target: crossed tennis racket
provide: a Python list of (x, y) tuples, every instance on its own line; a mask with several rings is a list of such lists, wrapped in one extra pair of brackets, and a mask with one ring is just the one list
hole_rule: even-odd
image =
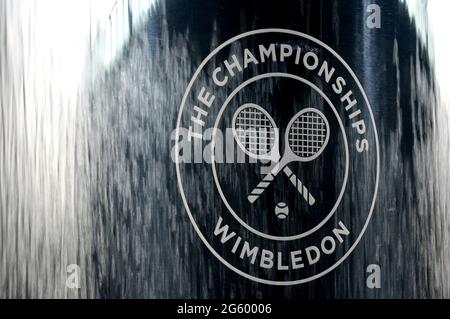
[(291, 170), (287, 165), (293, 162), (310, 162), (317, 158), (324, 150), (329, 140), (330, 132), (329, 124), (324, 114), (314, 108), (306, 108), (295, 114), (288, 124), (285, 135), (285, 150), (282, 157), (280, 153), (279, 142), (279, 131), (273, 119), (266, 110), (255, 104), (249, 103), (243, 105), (236, 110), (232, 122), (232, 128), (235, 139), (240, 148), (250, 157), (259, 160), (268, 160), (275, 164), (273, 168), (251, 192), (248, 197), (249, 203), (254, 203), (273, 181), (280, 171), (284, 172), (306, 202), (311, 206), (315, 204), (315, 198)]

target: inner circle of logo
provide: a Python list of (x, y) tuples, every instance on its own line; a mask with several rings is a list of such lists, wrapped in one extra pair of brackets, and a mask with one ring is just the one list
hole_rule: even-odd
[[(292, 236), (277, 236), (269, 235), (254, 229), (243, 221), (234, 211), (230, 204), (228, 202), (223, 192), (218, 179), (214, 158), (212, 156), (213, 172), (214, 180), (221, 197), (231, 214), (245, 227), (257, 235), (270, 239), (277, 240), (292, 240), (301, 238), (307, 236), (322, 226), (326, 221), (330, 219), (341, 201), (345, 188), (347, 182), (349, 165), (348, 160), (348, 143), (342, 121), (339, 117), (337, 111), (333, 105), (320, 89), (308, 81), (292, 74), (278, 73), (270, 73), (257, 76), (248, 80), (238, 87), (234, 92), (230, 94), (219, 112), (214, 127), (216, 129), (223, 113), (229, 102), (233, 98), (237, 92), (250, 83), (263, 78), (276, 77), (282, 77), (291, 78), (305, 83), (322, 95), (336, 116), (338, 122), (343, 135), (345, 150), (345, 174), (340, 193), (338, 198), (333, 207), (325, 218), (313, 228), (300, 234)], [(212, 144), (213, 148), (215, 145), (215, 139), (213, 139)]]
[[(375, 122), (368, 99), (360, 82), (348, 64), (331, 48), (319, 40), (306, 34), (287, 29), (262, 29), (243, 33), (225, 42), (210, 53), (197, 69), (183, 97), (177, 123), (177, 138), (175, 155), (177, 179), (184, 205), (195, 230), (208, 249), (224, 264), (236, 273), (257, 282), (274, 285), (292, 285), (308, 282), (327, 274), (343, 262), (355, 248), (365, 232), (374, 208), (379, 180), (379, 145)], [(200, 146), (201, 159), (195, 155)], [(185, 156), (193, 149), (193, 156)]]

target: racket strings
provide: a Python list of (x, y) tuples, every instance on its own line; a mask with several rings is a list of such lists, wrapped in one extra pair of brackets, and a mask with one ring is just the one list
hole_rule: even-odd
[(249, 107), (242, 110), (237, 116), (235, 122), (235, 130), (238, 138), (243, 147), (249, 152), (256, 155), (266, 155), (271, 151), (275, 144), (275, 129), (267, 116), (262, 112), (255, 108)]
[(306, 158), (313, 156), (318, 153), (325, 143), (327, 134), (327, 128), (324, 120), (317, 112), (307, 112), (297, 118), (290, 129), (288, 139), (289, 145), (293, 153), (299, 157)]

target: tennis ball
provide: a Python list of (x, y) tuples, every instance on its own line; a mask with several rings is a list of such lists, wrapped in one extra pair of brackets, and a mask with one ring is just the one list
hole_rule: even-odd
[(275, 212), (276, 216), (280, 219), (286, 219), (289, 214), (289, 208), (286, 203), (282, 202), (280, 202), (276, 205), (275, 210)]

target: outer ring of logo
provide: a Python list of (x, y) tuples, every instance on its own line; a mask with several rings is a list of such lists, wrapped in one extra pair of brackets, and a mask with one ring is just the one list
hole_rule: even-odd
[(238, 35), (224, 42), (210, 53), (202, 62), (195, 72), (185, 91), (178, 116), (176, 130), (178, 136), (183, 112), (189, 94), (195, 81), (206, 64), (220, 51), (225, 47), (238, 40), (253, 35), (268, 33), (277, 33), (293, 35), (304, 38), (317, 44), (322, 47), (335, 56), (347, 70), (357, 85), (365, 101), (373, 126), (376, 151), (376, 174), (373, 198), (367, 218), (361, 231), (353, 244), (339, 260), (327, 269), (310, 277), (297, 280), (287, 281), (277, 281), (264, 279), (253, 276), (246, 273), (232, 265), (216, 252), (204, 236), (198, 226), (192, 214), (185, 195), (181, 178), (180, 170), (179, 157), (178, 153), (175, 154), (177, 181), (183, 203), (187, 211), (190, 220), (196, 232), (206, 246), (214, 256), (230, 269), (236, 273), (250, 280), (264, 284), (282, 286), (287, 286), (305, 283), (315, 280), (329, 273), (341, 264), (354, 250), (362, 238), (369, 224), (374, 209), (378, 191), (380, 170), (380, 154), (378, 136), (376, 125), (371, 106), (367, 96), (359, 80), (354, 72), (341, 56), (330, 47), (321, 41), (307, 34), (293, 30), (276, 28), (271, 28), (267, 29), (261, 29), (249, 31)]

